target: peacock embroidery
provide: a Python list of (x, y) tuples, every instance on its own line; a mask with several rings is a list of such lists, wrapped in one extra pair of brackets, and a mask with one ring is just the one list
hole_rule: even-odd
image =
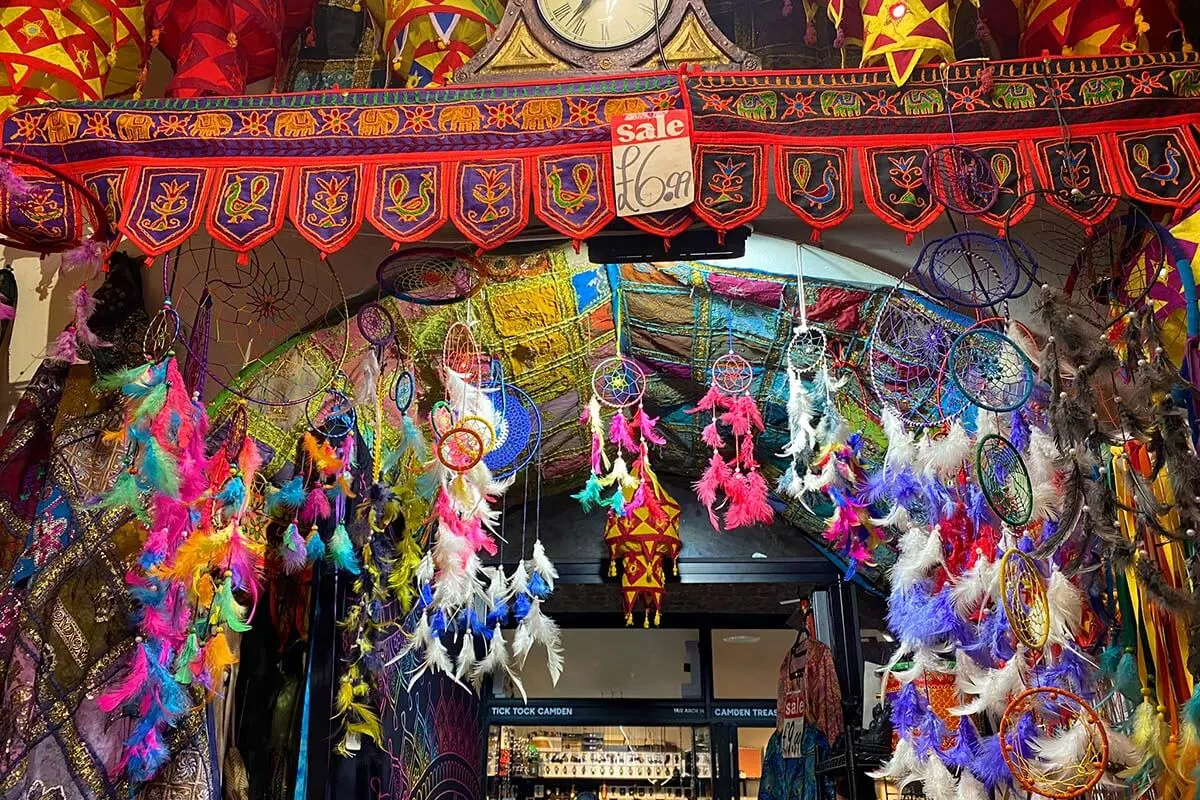
[(238, 174), (233, 176), (227, 187), (223, 200), (223, 208), (226, 218), (230, 224), (238, 224), (250, 221), (256, 213), (264, 213), (270, 210), (261, 202), (270, 190), (270, 179), (264, 175), (255, 175), (249, 182), (249, 197), (243, 200), (242, 195), (246, 176)]
[(411, 183), (408, 175), (402, 172), (393, 176), (387, 185), (390, 203), (384, 210), (394, 213), (401, 221), (410, 223), (418, 221), (428, 213), (432, 206), (435, 188), (434, 177), (432, 171), (425, 171), (421, 176), (416, 195), (409, 197)]
[(1134, 163), (1141, 169), (1141, 177), (1156, 181), (1164, 187), (1169, 183), (1177, 186), (1181, 170), (1179, 159), (1180, 152), (1172, 142), (1168, 141), (1163, 150), (1163, 161), (1155, 165), (1151, 165), (1151, 154), (1149, 148), (1143, 143), (1136, 143), (1132, 149), (1132, 156)]
[(595, 180), (595, 171), (588, 163), (577, 163), (572, 169), (572, 177), (576, 190), (564, 189), (561, 168), (556, 165), (547, 174), (547, 188), (548, 196), (552, 203), (568, 215), (576, 214), (586, 204), (594, 199), (591, 189)]
[(833, 160), (827, 161), (822, 173), (821, 183), (810, 189), (810, 183), (812, 176), (812, 165), (808, 158), (798, 157), (792, 162), (791, 175), (793, 182), (793, 196), (803, 200), (819, 209), (836, 197), (838, 171)]

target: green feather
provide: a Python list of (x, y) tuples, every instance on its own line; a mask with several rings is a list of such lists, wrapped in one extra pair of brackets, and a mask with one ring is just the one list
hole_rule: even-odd
[(590, 512), (593, 508), (604, 504), (602, 498), (602, 488), (598, 475), (592, 474), (582, 490), (570, 496), (579, 501), (584, 512)]
[(164, 449), (152, 436), (147, 442), (143, 450), (143, 456), (141, 468), (141, 477), (161, 493), (172, 498), (178, 498), (180, 489), (179, 482), (178, 466), (174, 457)]
[(344, 524), (338, 523), (327, 545), (327, 557), (337, 568), (355, 575), (360, 574), (360, 567), (351, 541)]
[(1122, 647), (1115, 645), (1111, 645), (1102, 651), (1099, 658), (1100, 673), (1100, 677), (1110, 679), (1115, 677), (1122, 653)]
[(1185, 704), (1183, 710), (1183, 715), (1185, 719), (1195, 730), (1200, 731), (1200, 684), (1198, 684), (1192, 696)]
[(135, 419), (140, 420), (156, 416), (161, 412), (166, 402), (168, 393), (168, 384), (164, 382), (154, 387), (139, 400), (133, 404), (133, 415)]
[(102, 391), (110, 391), (120, 389), (126, 385), (141, 381), (146, 375), (149, 365), (143, 364), (138, 366), (108, 374), (96, 381), (96, 387)]
[(232, 631), (245, 633), (250, 630), (251, 626), (245, 622), (247, 609), (236, 601), (233, 595), (231, 578), (226, 578), (223, 582), (214, 599), (214, 616), (223, 621)]
[(129, 509), (139, 520), (149, 523), (149, 516), (141, 501), (141, 494), (134, 475), (125, 470), (117, 479), (109, 491), (100, 496), (98, 504), (101, 508), (116, 508)]
[(617, 516), (624, 516), (624, 497), (621, 487), (618, 485), (613, 493), (608, 499), (603, 501), (601, 505), (607, 507)]
[(1127, 651), (1122, 654), (1117, 667), (1114, 682), (1115, 688), (1132, 703), (1139, 703), (1142, 698), (1141, 688), (1142, 688), (1135, 657), (1131, 651)]
[(176, 682), (185, 685), (191, 684), (193, 676), (191, 669), (191, 664), (199, 651), (199, 646), (196, 634), (191, 632), (175, 661), (175, 668), (174, 677)]

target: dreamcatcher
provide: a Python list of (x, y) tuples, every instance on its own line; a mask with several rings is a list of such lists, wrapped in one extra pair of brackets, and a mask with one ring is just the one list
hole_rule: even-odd
[[(933, 198), (951, 211), (966, 215), (979, 215), (991, 209), (998, 197), (1000, 187), (989, 161), (968, 147), (952, 144), (935, 148), (928, 154), (922, 169), (926, 186)], [(953, 120), (951, 116), (951, 129), (953, 132)]]
[(1029, 523), (1033, 510), (1033, 492), (1028, 473), (1020, 454), (1008, 439), (998, 434), (989, 434), (978, 442), (976, 456), (976, 477), (988, 505), (999, 518), (1013, 528), (1019, 528)]
[(1003, 607), (1014, 635), (1021, 644), (1036, 651), (1045, 646), (1050, 632), (1050, 614), (1046, 590), (1043, 578), (1032, 558), (1020, 550), (1010, 548), (1000, 560), (1000, 588)]
[(931, 243), (918, 272), (922, 287), (932, 296), (951, 304), (975, 308), (995, 307), (1012, 296), (1018, 287), (1021, 276), (1013, 261), (1008, 244), (998, 237), (980, 232), (964, 231)]
[[(724, 513), (724, 528), (730, 529), (772, 521), (774, 514), (767, 500), (768, 488), (754, 453), (755, 436), (765, 430), (761, 414), (750, 390), (754, 372), (748, 361), (733, 350), (732, 305), (729, 310), (728, 351), (715, 359), (710, 368), (710, 387), (695, 409), (689, 409), (688, 413), (708, 412), (712, 419), (703, 429), (701, 439), (712, 451), (706, 470), (694, 486), (714, 528), (721, 531), (715, 508), (719, 494), (723, 494), (727, 503)], [(727, 430), (732, 441), (733, 457), (728, 461), (720, 452), (729, 445), (722, 436), (719, 425)]]
[(399, 251), (386, 258), (378, 267), (376, 277), (379, 286), (384, 293), (403, 301), (428, 306), (448, 305), (461, 302), (473, 296), (482, 284), (482, 268), (474, 257), (456, 250), (423, 247)]
[(974, 405), (991, 412), (1011, 412), (1023, 407), (1031, 395), (1035, 381), (1033, 366), (1024, 352), (1015, 342), (1003, 333), (982, 325), (976, 325), (961, 334), (952, 344), (947, 356), (947, 370), (959, 392)]
[(494, 445), (483, 459), (495, 478), (502, 479), (512, 476), (525, 467), (539, 450), (542, 433), (542, 422), (539, 409), (526, 392), (507, 381), (501, 363), (493, 360), (490, 378), (480, 387), (489, 397), (497, 412), (498, 423)]
[(1030, 192), (1035, 198), (1033, 210), (1017, 222), (1012, 213), (1025, 204), (1018, 202), (1005, 222), (1005, 232), (1013, 262), (1044, 287), (1061, 290), (1091, 325), (1103, 330), (1126, 312), (1141, 306), (1166, 266), (1161, 227), (1130, 199), (1121, 196), (1048, 189)]
[[(189, 385), (204, 396), (204, 378), (213, 380), (219, 387), (256, 406), (279, 409), (305, 407), (319, 400), (342, 376), (349, 349), (349, 324), (349, 310), (334, 268), (328, 261), (303, 258), (297, 246), (278, 237), (251, 253), (247, 264), (238, 265), (236, 252), (215, 243), (202, 244), (194, 236), (164, 264), (163, 293), (173, 301), (184, 323), (183, 340), (189, 356), (188, 374), (196, 382)], [(277, 356), (285, 342), (315, 326), (329, 329), (318, 336), (306, 337)]]
[[(649, 460), (649, 444), (663, 445), (666, 441), (656, 431), (657, 419), (646, 414), (642, 402), (646, 386), (646, 375), (634, 361), (619, 355), (604, 360), (594, 368), (592, 376), (592, 397), (581, 415), (581, 423), (588, 425), (591, 435), (591, 471), (584, 488), (572, 496), (580, 502), (585, 513), (596, 506), (603, 507), (617, 517), (626, 517), (637, 508), (645, 507), (654, 519), (661, 519), (663, 513), (652, 487), (653, 473)], [(615, 455), (611, 462), (605, 448), (605, 436), (615, 448)], [(632, 470), (627, 466), (623, 453), (636, 455)], [(604, 408), (613, 410), (606, 429), (603, 413)], [(626, 410), (636, 408), (631, 421), (626, 416)], [(603, 492), (611, 486), (613, 491), (606, 498)]]
[[(1083, 795), (1095, 787), (1104, 775), (1109, 755), (1109, 742), (1104, 723), (1094, 709), (1077, 694), (1057, 688), (1032, 688), (1018, 695), (1009, 705), (1000, 721), (999, 734), (1003, 757), (1015, 781), (1026, 791), (1058, 800), (1067, 800)], [(1029, 737), (1024, 731), (1037, 731), (1039, 735)]]

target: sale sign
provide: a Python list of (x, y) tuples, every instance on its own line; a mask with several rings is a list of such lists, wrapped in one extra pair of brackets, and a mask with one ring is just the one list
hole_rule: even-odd
[(663, 110), (615, 116), (612, 120), (612, 133), (614, 188), (617, 215), (623, 217), (665, 211), (691, 205), (695, 195), (695, 180), (688, 114), (682, 110)]

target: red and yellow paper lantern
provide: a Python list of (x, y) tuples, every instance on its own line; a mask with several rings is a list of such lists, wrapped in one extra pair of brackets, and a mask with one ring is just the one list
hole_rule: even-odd
[(621, 562), (622, 601), (626, 625), (632, 625), (634, 612), (640, 599), (644, 614), (643, 627), (649, 627), (652, 618), (655, 625), (660, 624), (662, 603), (665, 592), (665, 561), (677, 562), (681, 547), (679, 532), (681, 507), (661, 486), (655, 478), (650, 483), (663, 511), (661, 519), (655, 520), (647, 506), (638, 507), (625, 518), (609, 513), (605, 531), (605, 541), (611, 557), (610, 577), (616, 577), (617, 561)]
[(896, 84), (903, 85), (917, 66), (937, 61), (954, 61), (954, 49), (952, 37), (954, 12), (960, 0), (861, 0), (861, 11), (863, 30), (863, 65), (886, 63)]
[(452, 79), (454, 71), (468, 62), (499, 24), (503, 9), (502, 0), (371, 0), (366, 6), (381, 22), (383, 29), (382, 47), (390, 56), (393, 70), (411, 88), (449, 83)]

